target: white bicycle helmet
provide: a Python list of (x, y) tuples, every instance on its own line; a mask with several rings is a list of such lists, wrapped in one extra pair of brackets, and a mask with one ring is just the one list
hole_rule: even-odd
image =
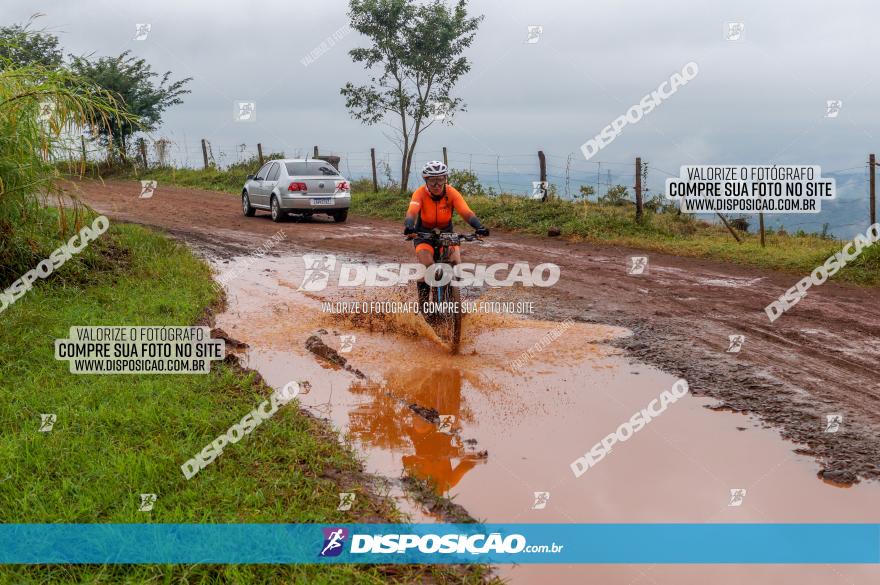
[(425, 164), (422, 170), (422, 176), (425, 177), (448, 176), (448, 166), (441, 161), (430, 161)]

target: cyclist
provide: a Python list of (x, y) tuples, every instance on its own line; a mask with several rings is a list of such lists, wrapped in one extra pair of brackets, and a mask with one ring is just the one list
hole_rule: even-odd
[[(477, 236), (488, 236), (489, 232), (469, 207), (459, 191), (447, 183), (448, 175), (448, 166), (440, 161), (430, 161), (423, 166), (422, 175), (426, 183), (413, 193), (405, 219), (404, 233), (410, 239), (414, 239), (415, 250), (418, 261), (428, 268), (434, 263), (434, 250), (429, 240), (417, 237), (417, 232), (425, 232), (438, 227), (442, 232), (453, 232), (452, 217), (454, 210), (475, 229)], [(429, 286), (421, 279), (417, 284), (420, 304), (428, 300)], [(461, 263), (460, 246), (454, 246), (450, 251), (450, 261), (453, 265)]]

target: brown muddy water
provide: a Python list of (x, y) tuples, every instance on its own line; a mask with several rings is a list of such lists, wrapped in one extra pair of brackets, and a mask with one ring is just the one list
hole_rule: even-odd
[[(818, 480), (815, 460), (795, 453), (796, 446), (749, 416), (706, 409), (715, 401), (687, 394), (577, 478), (569, 465), (677, 381), (655, 368), (631, 362), (608, 343), (631, 332), (615, 327), (577, 323), (562, 324), (495, 314), (466, 315), (460, 354), (452, 356), (418, 315), (344, 316), (321, 312), (323, 300), (369, 300), (361, 289), (331, 288), (315, 293), (298, 291), (305, 267), (300, 256), (244, 258), (213, 262), (219, 279), (227, 279), (228, 309), (217, 317), (217, 326), (251, 346), (240, 354), (244, 365), (257, 370), (276, 389), (293, 380), (310, 382), (309, 392), (299, 396), (301, 406), (330, 421), (359, 449), (368, 471), (393, 479), (407, 474), (433, 481), (438, 492), (451, 497), (477, 519), (497, 523), (742, 522), (880, 522), (880, 488), (874, 482), (843, 489)], [(880, 583), (880, 568), (867, 566), (596, 566), (500, 566), (499, 575), (516, 583), (823, 583)], [(318, 359), (305, 346), (306, 339), (316, 333), (365, 378)], [(414, 521), (438, 521), (404, 494), (398, 483), (391, 494)], [(410, 292), (401, 288), (374, 289), (372, 299), (410, 301)], [(746, 491), (739, 505), (731, 505), (731, 489)], [(817, 424), (823, 424), (826, 413), (817, 411)], [(409, 407), (416, 403), (426, 419)], [(531, 347), (535, 356), (521, 360)]]

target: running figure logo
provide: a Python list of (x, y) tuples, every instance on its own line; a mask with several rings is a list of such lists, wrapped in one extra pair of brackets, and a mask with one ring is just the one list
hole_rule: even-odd
[(138, 510), (144, 512), (148, 512), (152, 510), (157, 499), (157, 494), (140, 494), (141, 501)]
[(157, 186), (157, 180), (141, 180), (141, 192), (138, 199), (152, 198), (155, 190)]
[(321, 557), (332, 557), (339, 556), (343, 549), (343, 544), (349, 533), (348, 528), (322, 528), (324, 535), (324, 540), (322, 549), (319, 555)]
[(355, 494), (348, 492), (339, 493), (339, 503), (337, 509), (339, 511), (347, 511), (351, 509), (355, 499)]
[(730, 490), (730, 500), (727, 507), (737, 507), (742, 505), (747, 490), (744, 488), (735, 488)]
[(535, 44), (539, 42), (541, 34), (543, 33), (543, 25), (530, 25), (527, 27), (528, 33), (526, 44)]
[(644, 273), (648, 265), (648, 257), (644, 256), (633, 256), (629, 258), (629, 262), (627, 270), (628, 274), (633, 275), (639, 275)]
[(843, 421), (843, 416), (840, 414), (830, 414), (826, 416), (826, 427), (824, 432), (829, 433), (837, 433)]
[(826, 109), (825, 118), (837, 118), (842, 107), (842, 100), (826, 100)]
[(726, 40), (731, 41), (737, 41), (741, 40), (744, 30), (744, 23), (740, 22), (727, 22), (725, 28), (725, 36)]
[(537, 491), (533, 493), (535, 499), (533, 504), (532, 509), (544, 509), (549, 501), (550, 497), (550, 492), (539, 492)]
[(453, 434), (453, 426), (455, 423), (456, 419), (455, 415), (440, 415), (438, 425), (438, 431), (443, 433), (449, 435)]
[(39, 428), (39, 432), (50, 432), (53, 428), (54, 425), (57, 420), (57, 414), (41, 414), (41, 423)]
[(335, 267), (336, 263), (336, 259), (335, 255), (324, 255), (304, 254), (303, 258), (305, 266), (305, 272), (302, 283), (298, 290), (303, 291), (315, 292), (324, 290), (328, 284), (329, 278)]
[(347, 353), (351, 352), (356, 341), (356, 335), (352, 334), (344, 334), (340, 336), (340, 346), (339, 353)]
[(726, 352), (729, 353), (739, 353), (741, 350), (745, 340), (745, 335), (729, 335), (729, 346)]
[(135, 36), (133, 40), (141, 41), (146, 40), (148, 36), (151, 31), (151, 24), (147, 23), (136, 23), (136, 31)]

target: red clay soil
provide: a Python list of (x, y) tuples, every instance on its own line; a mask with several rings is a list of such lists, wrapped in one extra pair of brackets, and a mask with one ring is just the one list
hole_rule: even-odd
[[(546, 319), (587, 321), (626, 326), (635, 334), (619, 342), (632, 357), (688, 379), (692, 392), (717, 398), (725, 408), (756, 414), (786, 437), (800, 444), (798, 451), (816, 456), (823, 468), (818, 476), (841, 484), (880, 476), (880, 291), (830, 282), (815, 288), (794, 308), (771, 324), (763, 308), (804, 275), (616, 247), (494, 231), (487, 244), (467, 246), (465, 256), (471, 262), (554, 262), (561, 267), (561, 280), (553, 288), (517, 289), (517, 297), (535, 301), (536, 316)], [(160, 228), (207, 253), (223, 257), (249, 253), (282, 228), (288, 236), (272, 249), (280, 254), (319, 250), (374, 261), (412, 261), (412, 245), (401, 238), (402, 223), (350, 215), (347, 223), (341, 225), (321, 216), (308, 220), (290, 218), (280, 224), (273, 223), (264, 211), (251, 218), (242, 216), (239, 199), (229, 194), (162, 185), (151, 199), (138, 199), (139, 185), (136, 181), (82, 182), (67, 184), (69, 192), (112, 219)], [(626, 274), (628, 256), (649, 256), (647, 273), (638, 276)], [(729, 334), (746, 335), (741, 353), (727, 353)], [(843, 414), (843, 423), (837, 432), (826, 432), (826, 414)]]

